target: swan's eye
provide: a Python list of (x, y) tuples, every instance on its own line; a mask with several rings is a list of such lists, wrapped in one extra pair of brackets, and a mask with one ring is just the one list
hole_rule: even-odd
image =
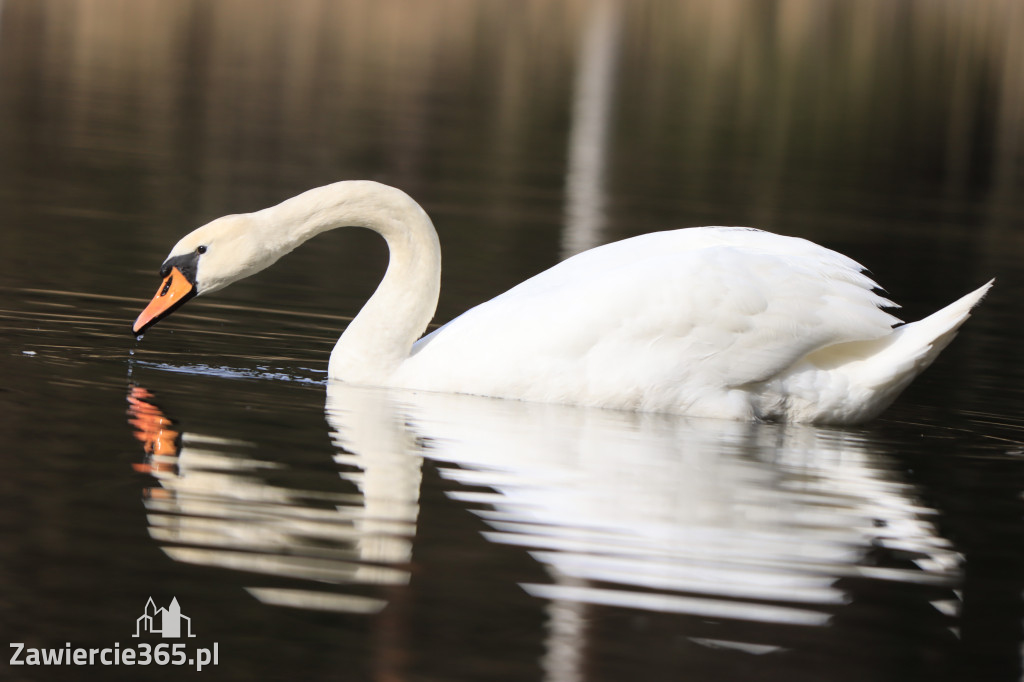
[(207, 252), (207, 246), (203, 245), (199, 245), (201, 246), (197, 247), (196, 252), (201, 255)]

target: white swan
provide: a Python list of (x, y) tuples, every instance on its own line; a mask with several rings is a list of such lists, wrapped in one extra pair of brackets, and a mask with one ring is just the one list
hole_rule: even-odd
[(862, 422), (879, 414), (950, 341), (992, 282), (923, 320), (893, 328), (900, 321), (880, 308), (895, 306), (874, 292), (876, 285), (853, 260), (805, 240), (745, 228), (707, 227), (652, 233), (595, 248), (563, 261), (419, 339), (435, 312), (440, 286), (440, 247), (434, 227), (421, 207), (400, 190), (370, 181), (345, 181), (313, 189), (269, 208), (249, 214), (224, 216), (179, 240), (162, 266), (162, 286), (132, 327), (139, 334), (194, 296), (208, 293), (262, 270), (316, 234), (341, 226), (363, 226), (382, 234), (390, 248), (390, 261), (383, 281), (337, 342), (329, 362), (329, 378), (362, 384), (737, 419), (769, 419), (845, 424)]

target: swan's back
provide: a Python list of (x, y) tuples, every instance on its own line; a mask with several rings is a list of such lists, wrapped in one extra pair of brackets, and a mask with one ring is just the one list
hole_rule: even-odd
[(839, 344), (883, 339), (899, 320), (880, 308), (894, 305), (874, 292), (876, 285), (854, 260), (808, 241), (745, 228), (704, 227), (648, 234), (592, 249), (567, 260), (458, 317), (418, 342), (411, 356), (395, 375), (395, 385), (432, 390), (476, 393), (521, 399), (734, 418), (768, 417), (793, 418), (771, 393), (778, 381), (816, 351)]

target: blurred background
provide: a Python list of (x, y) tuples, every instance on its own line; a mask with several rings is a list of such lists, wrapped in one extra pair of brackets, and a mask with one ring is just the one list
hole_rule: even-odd
[[(868, 591), (878, 613), (855, 624), (849, 652), (834, 642), (819, 657), (801, 636), (787, 636), (764, 679), (911, 679), (924, 670), (934, 679), (1020, 679), (1024, 577), (1022, 406), (1024, 327), (1024, 3), (1014, 0), (124, 0), (0, 0), (0, 289), (3, 293), (0, 490), (0, 622), (38, 642), (104, 638), (127, 627), (158, 583), (204, 628), (233, 612), (234, 649), (252, 663), (216, 674), (330, 677), (356, 659), (352, 679), (660, 679), (691, 672), (744, 680), (760, 659), (756, 647), (733, 659), (683, 656), (679, 624), (628, 610), (572, 616), (593, 623), (593, 641), (559, 664), (541, 643), (552, 625), (525, 593), (513, 589), (476, 621), (471, 608), (495, 588), (471, 582), (462, 619), (445, 620), (429, 650), (407, 633), (398, 659), (377, 668), (359, 658), (366, 628), (393, 645), (396, 617), (383, 621), (291, 620), (248, 598), (222, 570), (190, 574), (158, 551), (139, 501), (146, 477), (131, 469), (143, 453), (125, 420), (125, 374), (141, 373), (173, 421), (252, 439), (259, 432), (279, 460), (299, 448), (309, 457), (288, 464), (305, 475), (327, 468), (335, 484), (320, 384), (333, 340), (378, 283), (388, 258), (383, 243), (367, 231), (343, 230), (320, 238), (261, 275), (184, 309), (136, 345), (127, 328), (156, 286), (159, 264), (180, 236), (217, 216), (260, 209), (315, 186), (355, 177), (402, 187), (427, 209), (439, 231), (445, 259), (438, 323), (582, 249), (651, 230), (700, 225), (747, 225), (817, 241), (865, 263), (909, 319), (917, 319), (996, 276), (997, 285), (960, 337), (877, 426), (853, 431), (876, 466), (913, 488), (908, 504), (935, 521), (935, 533), (965, 562), (947, 586), (967, 594), (937, 639), (910, 628), (913, 644), (864, 664), (859, 654), (880, 644), (868, 632), (898, 619), (906, 594)], [(491, 554), (471, 522), (444, 504), (446, 488), (427, 472), (420, 515), (441, 524), (415, 537), (443, 567), (479, 553), (497, 577), (507, 565), (534, 572), (525, 555)], [(398, 611), (445, 612), (448, 583), (428, 583)], [(440, 644), (442, 631), (479, 632), (488, 623), (474, 650)], [(293, 656), (317, 665), (288, 664), (263, 646), (272, 638)], [(14, 674), (14, 680), (58, 675), (57, 669)], [(457, 671), (444, 665), (444, 655), (473, 661)], [(898, 643), (909, 630), (880, 631)]]
[[(656, 229), (707, 224), (742, 224), (817, 239), (862, 259), (901, 301), (934, 291), (943, 300), (1002, 271), (997, 254), (1019, 255), (1024, 112), (1024, 9), (1015, 2), (823, 2), (816, 0), (685, 2), (476, 2), (465, 0), (419, 2), (80, 0), (74, 2), (5, 0), (2, 16), (0, 130), (6, 284), (22, 283), (29, 263), (62, 263), (63, 268), (30, 268), (40, 286), (65, 282), (69, 265), (108, 294), (138, 282), (128, 275), (154, 270), (178, 236), (220, 214), (258, 209), (309, 188), (344, 178), (374, 178), (403, 188), (428, 207), (446, 245), (446, 281), (478, 293), (443, 297), (441, 317), (447, 320), (475, 298), (483, 299), (585, 245)], [(279, 281), (324, 275), (312, 285), (337, 288), (336, 268), (309, 266), (344, 260), (349, 247), (333, 237), (302, 256)], [(113, 267), (88, 267), (111, 248), (125, 255)], [(41, 240), (39, 229), (67, 239)], [(954, 264), (962, 280), (942, 275)]]

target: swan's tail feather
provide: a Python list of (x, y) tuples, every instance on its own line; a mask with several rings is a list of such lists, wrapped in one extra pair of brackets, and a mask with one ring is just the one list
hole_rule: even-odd
[(927, 368), (953, 339), (961, 325), (969, 318), (972, 310), (983, 298), (995, 280), (991, 281), (924, 319), (896, 328), (880, 348), (842, 369), (848, 378), (850, 394), (856, 397), (845, 405), (847, 423), (859, 423), (875, 417), (891, 404), (906, 387), (923, 371)]
[(916, 376), (926, 369), (953, 339), (959, 329), (993, 284), (994, 280), (922, 320), (898, 327), (890, 334), (880, 339), (847, 343), (821, 349), (807, 357), (800, 370), (787, 379), (792, 383), (781, 392), (788, 396), (788, 419), (854, 424), (872, 419), (888, 407)]
[(930, 365), (944, 348), (952, 341), (961, 325), (969, 318), (972, 310), (982, 299), (994, 283), (994, 278), (981, 287), (925, 318), (902, 326), (895, 329), (887, 346), (870, 360), (870, 364), (882, 371), (874, 373), (874, 380), (879, 383), (904, 380), (897, 392), (918, 374)]

